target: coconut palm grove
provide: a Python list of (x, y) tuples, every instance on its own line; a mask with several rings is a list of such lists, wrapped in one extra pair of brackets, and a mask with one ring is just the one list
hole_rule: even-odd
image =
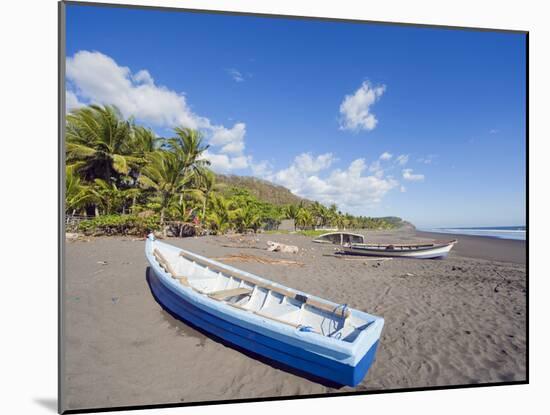
[[(302, 199), (285, 190), (292, 198), (269, 197), (276, 187), (265, 181), (245, 181), (217, 175), (209, 168), (210, 162), (204, 155), (209, 146), (199, 131), (183, 127), (174, 128), (172, 137), (158, 137), (153, 130), (136, 124), (133, 119), (125, 119), (115, 106), (91, 105), (74, 110), (66, 116), (66, 173), (65, 208), (67, 229), (90, 235), (142, 235), (154, 231), (171, 236), (186, 236), (235, 232), (277, 231), (283, 220), (292, 218), (295, 230), (311, 235), (318, 228), (390, 229), (400, 225), (402, 220), (394, 217), (374, 218), (341, 213), (336, 205), (324, 206), (318, 202)], [(260, 193), (246, 182), (265, 187)]]

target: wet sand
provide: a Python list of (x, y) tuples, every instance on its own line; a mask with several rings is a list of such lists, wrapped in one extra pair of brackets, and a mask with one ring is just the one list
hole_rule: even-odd
[[(250, 262), (230, 262), (235, 266), (298, 289), (384, 317), (385, 325), (376, 359), (364, 380), (355, 388), (348, 387), (336, 388), (318, 383), (246, 355), (203, 334), (166, 313), (152, 297), (146, 279), (147, 265), (144, 255), (144, 241), (130, 238), (96, 238), (66, 243), (65, 350), (65, 408), (70, 409), (235, 399), (465, 384), (526, 380), (526, 276), (524, 243), (480, 237), (417, 233), (412, 230), (369, 232), (368, 241), (419, 241), (427, 238), (460, 240), (446, 261), (395, 259), (385, 261), (349, 260), (334, 257), (334, 247), (312, 244), (311, 239), (298, 235), (257, 235), (168, 239), (167, 242), (206, 256), (218, 258), (241, 254), (296, 261), (304, 265), (273, 265)], [(300, 246), (299, 254), (283, 254), (264, 251), (268, 240)]]

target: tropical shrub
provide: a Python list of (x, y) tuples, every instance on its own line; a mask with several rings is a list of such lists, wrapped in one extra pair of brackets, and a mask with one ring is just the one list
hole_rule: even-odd
[(159, 218), (158, 215), (154, 215), (146, 217), (141, 217), (137, 215), (104, 215), (88, 220), (81, 221), (78, 226), (78, 231), (88, 235), (98, 236), (105, 235), (125, 235), (144, 236), (150, 232), (160, 230)]

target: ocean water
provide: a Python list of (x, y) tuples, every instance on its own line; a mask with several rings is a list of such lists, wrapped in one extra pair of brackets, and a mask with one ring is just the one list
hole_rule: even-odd
[(422, 229), (418, 229), (428, 232), (436, 232), (452, 234), (457, 234), (492, 237), (504, 239), (525, 240), (526, 238), (526, 226), (501, 226), (499, 227), (453, 227)]

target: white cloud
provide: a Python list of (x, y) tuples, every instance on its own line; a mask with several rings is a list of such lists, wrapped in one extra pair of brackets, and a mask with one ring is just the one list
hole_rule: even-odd
[(377, 160), (370, 164), (369, 168), (369, 172), (373, 173), (376, 177), (383, 177), (384, 173), (380, 160)]
[(273, 174), (273, 166), (267, 160), (263, 160), (257, 163), (256, 163), (251, 160), (250, 161), (250, 167), (254, 176), (256, 176), (262, 178), (269, 176)]
[(400, 187), (400, 192), (405, 193), (406, 191), (406, 187), (402, 185)]
[(138, 83), (142, 83), (150, 85), (154, 85), (154, 80), (151, 76), (149, 72), (146, 70), (140, 70), (132, 77), (135, 82)]
[(327, 205), (335, 202), (342, 210), (358, 214), (366, 214), (367, 209), (380, 202), (385, 195), (399, 184), (394, 178), (365, 174), (368, 169), (365, 160), (361, 158), (353, 161), (344, 169), (336, 169), (328, 171), (335, 159), (330, 153), (314, 156), (308, 153), (304, 153), (297, 156), (289, 167), (272, 174), (267, 179), (287, 187), (294, 193), (303, 197), (318, 201)]
[(240, 83), (240, 82), (244, 82), (245, 79), (241, 72), (234, 68), (230, 68), (226, 70), (228, 71), (227, 72), (231, 77), (234, 81)]
[(381, 154), (379, 158), (380, 158), (380, 160), (386, 161), (390, 160), (393, 156), (392, 154), (388, 152), (385, 152)]
[(404, 179), (408, 181), (423, 181), (425, 177), (423, 174), (414, 174), (412, 169), (405, 169), (402, 171), (403, 179)]
[(329, 167), (336, 160), (331, 153), (327, 153), (314, 157), (309, 153), (303, 153), (295, 158), (295, 163), (301, 171), (307, 174), (311, 174), (316, 173)]
[(74, 109), (77, 109), (85, 105), (84, 103), (80, 102), (78, 98), (74, 92), (70, 91), (66, 91), (66, 111), (70, 111)]
[(157, 86), (147, 71), (142, 70), (133, 75), (128, 67), (119, 66), (112, 58), (99, 52), (80, 51), (67, 58), (66, 65), (67, 79), (75, 86), (74, 91), (78, 96), (94, 103), (115, 105), (119, 108), (123, 115), (127, 117), (132, 116), (143, 121), (164, 127), (171, 127), (177, 125), (182, 125), (192, 128), (201, 128), (210, 127), (209, 120), (194, 113), (188, 105), (185, 96), (170, 90), (163, 86)]
[(229, 172), (233, 170), (241, 170), (245, 169), (249, 167), (249, 157), (242, 155), (233, 156), (225, 154), (217, 153), (213, 153), (207, 150), (203, 155), (204, 158), (209, 160), (211, 164), (210, 167), (215, 171), (221, 173), (225, 173)]
[(407, 163), (409, 159), (409, 155), (407, 155), (401, 154), (403, 155), (399, 155), (396, 159), (396, 161), (399, 165), (403, 165), (407, 164)]
[(221, 126), (213, 127), (213, 132), (209, 142), (213, 146), (221, 147), (221, 153), (237, 154), (241, 154), (245, 148), (244, 139), (246, 132), (246, 125), (243, 123), (236, 123), (233, 127), (229, 129)]
[(498, 130), (496, 129), (492, 129), (488, 132), (491, 134), (495, 134), (498, 133)]
[(67, 110), (76, 108), (84, 102), (115, 105), (126, 118), (132, 116), (140, 121), (164, 128), (179, 126), (202, 130), (211, 146), (209, 154), (216, 160), (211, 165), (226, 169), (239, 169), (248, 164), (248, 157), (244, 155), (245, 145), (246, 123), (236, 123), (230, 128), (214, 124), (206, 117), (196, 114), (189, 105), (185, 95), (156, 84), (150, 73), (143, 69), (134, 73), (127, 67), (121, 66), (110, 57), (99, 52), (81, 51), (66, 59), (66, 72), (70, 87), (67, 91)]
[(340, 129), (356, 131), (363, 130), (373, 130), (379, 121), (371, 111), (371, 106), (380, 99), (386, 88), (385, 85), (377, 86), (372, 86), (367, 80), (351, 95), (346, 95), (340, 106), (340, 112), (341, 116), (340, 125)]

